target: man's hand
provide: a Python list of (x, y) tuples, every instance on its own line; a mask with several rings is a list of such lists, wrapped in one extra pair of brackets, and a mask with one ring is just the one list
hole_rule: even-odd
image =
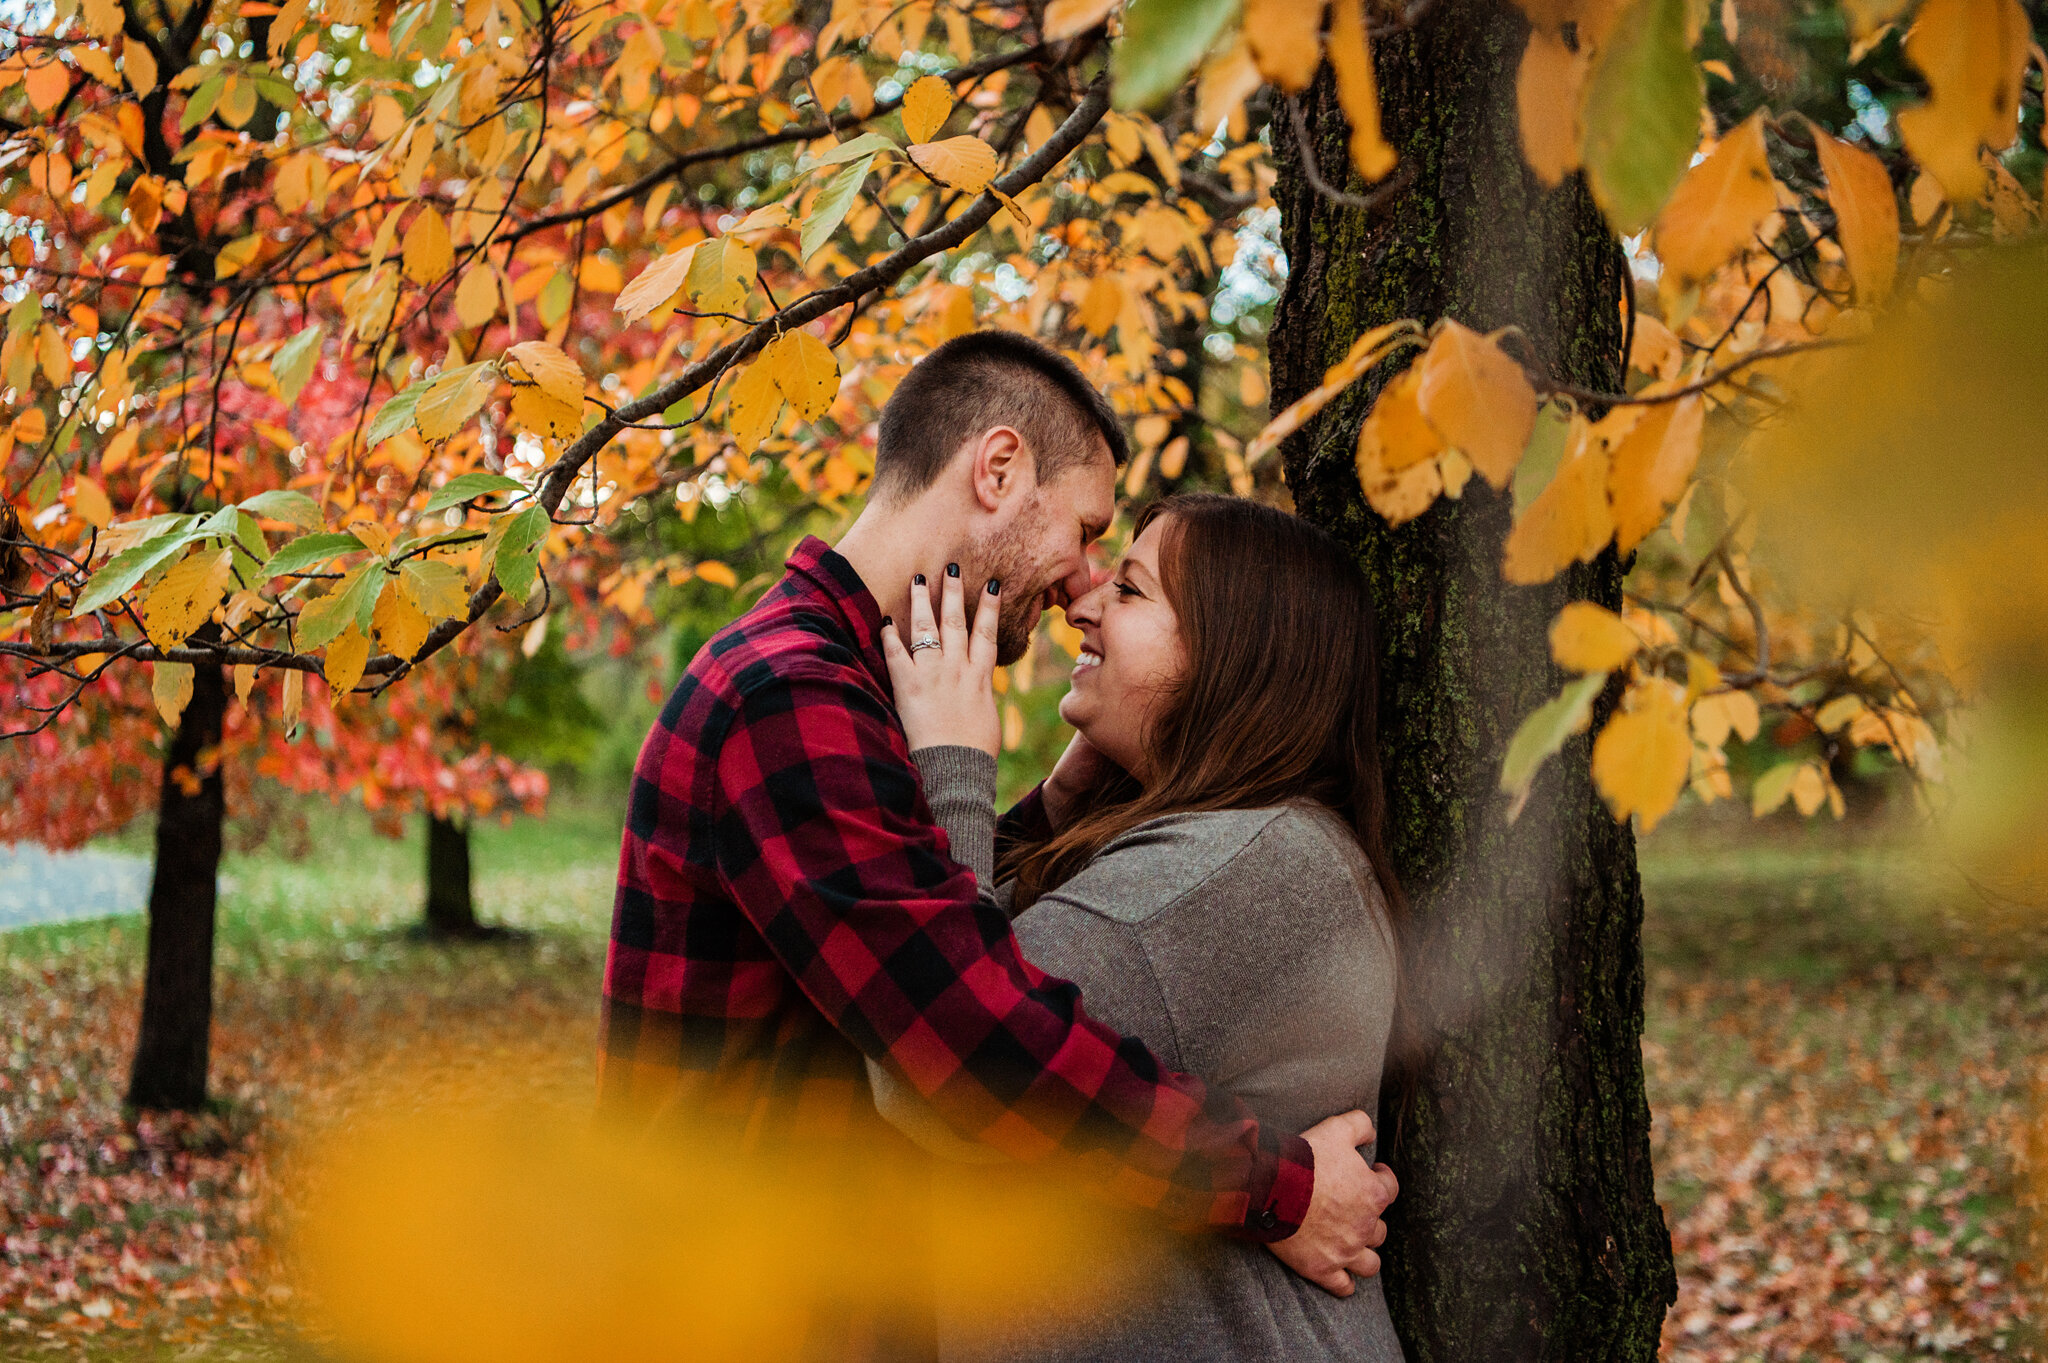
[(1368, 1166), (1356, 1148), (1373, 1141), (1375, 1132), (1370, 1118), (1359, 1110), (1330, 1117), (1302, 1134), (1315, 1153), (1314, 1182), (1310, 1206), (1300, 1228), (1288, 1238), (1266, 1246), (1294, 1272), (1341, 1298), (1357, 1290), (1352, 1274), (1369, 1277), (1380, 1271), (1377, 1249), (1387, 1238), (1381, 1215), (1398, 1194), (1398, 1182), (1387, 1164)]

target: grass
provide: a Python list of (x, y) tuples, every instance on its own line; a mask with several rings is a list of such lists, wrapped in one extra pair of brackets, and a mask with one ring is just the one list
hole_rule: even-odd
[[(1667, 1324), (1664, 1355), (1672, 1360), (1996, 1358), (2033, 1350), (2020, 1278), (2034, 1075), (2048, 1030), (2044, 934), (2023, 913), (1987, 902), (1894, 827), (1713, 819), (1707, 810), (1664, 827), (1643, 844), (1649, 989), (1645, 1044), (1661, 1191), (1681, 1263), (1682, 1295)], [(274, 846), (228, 858), (221, 914), (213, 1084), (221, 1110), (201, 1122), (124, 1124), (119, 1105), (140, 974), (141, 921), (121, 918), (0, 935), (0, 1237), (0, 1360), (310, 1358), (280, 1321), (290, 1310), (264, 1220), (288, 1189), (279, 1132), (345, 1117), (391, 1089), (390, 1076), (423, 1053), (529, 1084), (538, 1095), (587, 1093), (618, 830), (617, 807), (570, 797), (545, 819), (476, 830), (479, 912), (527, 933), (514, 941), (449, 947), (415, 940), (423, 852), (417, 826), (403, 843), (375, 837), (363, 815), (316, 809), (310, 850), (295, 859)]]

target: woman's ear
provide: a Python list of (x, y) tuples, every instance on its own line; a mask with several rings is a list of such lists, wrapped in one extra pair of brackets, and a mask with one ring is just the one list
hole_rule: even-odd
[(984, 431), (976, 441), (970, 471), (972, 494), (982, 510), (995, 513), (1018, 492), (1027, 488), (1034, 475), (1034, 462), (1018, 431), (1008, 426), (997, 426)]

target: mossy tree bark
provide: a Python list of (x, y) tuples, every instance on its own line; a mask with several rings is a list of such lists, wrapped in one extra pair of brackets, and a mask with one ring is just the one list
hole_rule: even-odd
[(219, 666), (195, 666), (193, 692), (164, 761), (148, 917), (147, 954), (141, 1019), (127, 1102), (142, 1109), (199, 1110), (207, 1100), (218, 867), (222, 851), (225, 804), (219, 756), (226, 705), (226, 684)]
[[(1526, 810), (1510, 825), (1495, 785), (1509, 735), (1564, 679), (1547, 656), (1546, 625), (1566, 600), (1620, 607), (1622, 568), (1611, 551), (1542, 587), (1510, 587), (1499, 572), (1511, 501), (1474, 478), (1462, 496), (1394, 529), (1363, 504), (1353, 450), (1363, 414), (1389, 370), (1368, 391), (1348, 394), (1282, 447), (1297, 509), (1354, 547), (1374, 584), (1381, 614), (1382, 715), (1393, 855), (1416, 912), (1409, 998), (1426, 1043), (1406, 1114), (1382, 1113), (1403, 1185), (1386, 1254), (1387, 1292), (1412, 1363), (1462, 1363), (1474, 1359), (1652, 1359), (1675, 1282), (1668, 1234), (1654, 1195), (1640, 1038), (1642, 1020), (1641, 893), (1632, 832), (1607, 813), (1589, 779), (1589, 739), (1575, 738), (1539, 778)], [(1274, 123), (1288, 280), (1273, 327), (1271, 358), (1275, 410), (1305, 393), (1365, 329), (1399, 317), (1452, 317), (1484, 331), (1514, 324), (1552, 372), (1606, 392), (1620, 385), (1625, 267), (1615, 241), (1580, 181), (1547, 193), (1524, 168), (1517, 141), (1514, 77), (1527, 26), (1507, 0), (1438, 0), (1416, 27), (1375, 44), (1386, 128), (1412, 180), (1374, 212), (1341, 206), (1310, 187), (1285, 115)], [(1348, 133), (1327, 67), (1304, 101), (1313, 149), (1327, 179), (1342, 181)]]

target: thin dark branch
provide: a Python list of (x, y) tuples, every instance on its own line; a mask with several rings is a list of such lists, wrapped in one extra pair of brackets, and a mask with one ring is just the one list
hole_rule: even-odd
[(1338, 189), (1324, 178), (1318, 165), (1298, 96), (1288, 96), (1286, 105), (1305, 177), (1318, 194), (1343, 207), (1366, 212), (1376, 211), (1412, 182), (1414, 176), (1413, 163), (1404, 162), (1400, 170), (1368, 195), (1355, 195)]

